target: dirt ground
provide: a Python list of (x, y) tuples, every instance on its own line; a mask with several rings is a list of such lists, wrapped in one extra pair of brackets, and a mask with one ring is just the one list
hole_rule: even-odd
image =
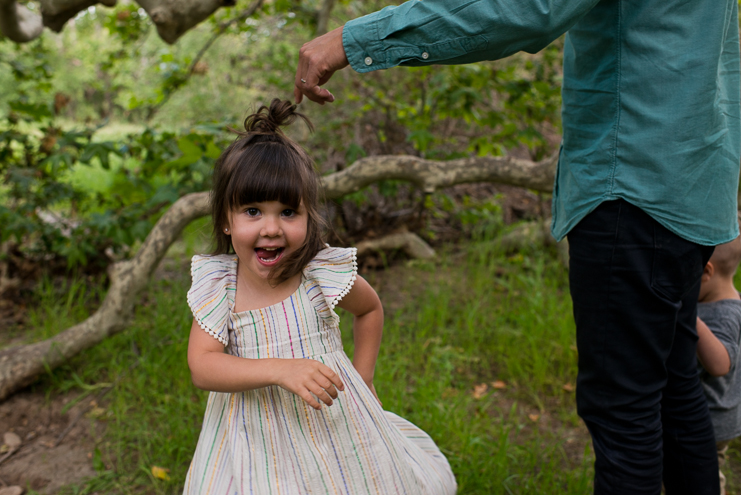
[[(95, 412), (95, 406), (90, 404), (92, 398), (86, 399), (63, 412), (63, 408), (78, 395), (73, 393), (47, 400), (43, 392), (26, 391), (16, 394), (0, 404), (0, 436), (12, 431), (22, 439), (22, 445), (0, 465), (0, 487), (18, 485), (27, 490), (31, 489), (46, 494), (56, 493), (62, 486), (82, 480), (95, 474), (92, 458), (96, 442), (102, 432), (102, 426), (81, 412)], [(0, 459), (5, 458), (6, 454), (0, 454)]]

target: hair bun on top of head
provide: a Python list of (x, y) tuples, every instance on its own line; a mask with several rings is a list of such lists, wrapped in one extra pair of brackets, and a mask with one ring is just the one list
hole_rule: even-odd
[(302, 119), (313, 132), (313, 127), (311, 123), (305, 115), (296, 111), (297, 105), (293, 104), (287, 100), (281, 100), (275, 97), (270, 104), (269, 107), (264, 105), (259, 108), (256, 113), (251, 114), (245, 119), (244, 124), (245, 132), (249, 135), (283, 135), (282, 127), (292, 124), (298, 117)]

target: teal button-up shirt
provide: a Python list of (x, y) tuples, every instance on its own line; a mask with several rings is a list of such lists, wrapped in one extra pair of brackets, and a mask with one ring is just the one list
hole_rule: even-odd
[(411, 0), (397, 7), (390, 7), (347, 23), (343, 31), (343, 45), (353, 70), (365, 72), (401, 65), (457, 64), (502, 58), (521, 50), (535, 53), (566, 31), (562, 111), (564, 132), (553, 198), (553, 235), (559, 240), (602, 202), (621, 198), (639, 207), (676, 234), (702, 245), (718, 245), (738, 236), (736, 205), (741, 154), (741, 114), (738, 11), (738, 0)]

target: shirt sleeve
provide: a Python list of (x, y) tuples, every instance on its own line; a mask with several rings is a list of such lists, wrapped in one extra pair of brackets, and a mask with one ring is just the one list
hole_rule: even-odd
[(307, 293), (318, 314), (323, 318), (333, 319), (338, 323), (339, 319), (334, 310), (339, 302), (351, 289), (357, 276), (357, 248), (348, 248), (328, 247), (318, 253), (314, 259), (307, 265), (303, 272), (307, 280)]
[(197, 255), (192, 258), (191, 267), (192, 285), (187, 294), (187, 300), (195, 319), (201, 328), (225, 346), (228, 345), (228, 316), (230, 308), (233, 307), (236, 288), (236, 279), (237, 257), (233, 255), (221, 255), (211, 256)]
[(715, 319), (708, 327), (711, 331), (725, 347), (729, 355), (731, 366), (731, 371), (735, 370), (739, 349), (739, 320), (731, 315)]
[(346, 23), (343, 30), (343, 43), (350, 66), (357, 72), (368, 72), (400, 65), (417, 66), (436, 64), (460, 64), (499, 59), (520, 51), (537, 52), (565, 32), (601, 0), (410, 0), (396, 7), (392, 6)]

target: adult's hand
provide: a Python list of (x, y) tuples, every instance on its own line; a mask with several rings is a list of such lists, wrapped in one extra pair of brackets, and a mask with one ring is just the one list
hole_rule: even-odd
[(343, 27), (339, 27), (303, 45), (299, 53), (299, 61), (295, 79), (294, 95), (296, 103), (300, 103), (304, 95), (312, 101), (321, 104), (334, 101), (334, 96), (326, 89), (320, 87), (331, 78), (335, 71), (345, 68), (349, 63), (342, 42)]

